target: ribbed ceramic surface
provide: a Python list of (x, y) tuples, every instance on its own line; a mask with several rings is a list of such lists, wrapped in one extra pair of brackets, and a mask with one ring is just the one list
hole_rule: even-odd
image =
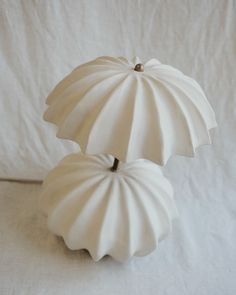
[(122, 57), (117, 58), (105, 56), (96, 59), (77, 68), (56, 86), (47, 99), (48, 108), (44, 116), (46, 120), (58, 125), (58, 137), (72, 140), (80, 144), (82, 151), (91, 154), (112, 154), (124, 162), (130, 161), (141, 158), (149, 159), (161, 165), (165, 164), (169, 157), (175, 154), (193, 156), (196, 148), (201, 145), (211, 143), (209, 129), (216, 127), (215, 115), (200, 86), (193, 80), (171, 66), (161, 64), (157, 59), (152, 59), (145, 63), (143, 72), (134, 71), (135, 65), (141, 61), (137, 57), (130, 61)]
[(172, 219), (177, 216), (177, 210), (174, 203), (172, 186), (162, 173), (158, 166), (147, 160), (138, 160), (134, 162), (121, 164), (117, 172), (109, 171), (113, 160), (112, 156), (85, 156), (81, 154), (72, 154), (63, 159), (48, 175), (44, 182), (40, 203), (43, 210), (48, 216), (48, 225), (50, 230), (57, 235), (62, 236), (67, 246), (71, 249), (87, 249), (96, 262), (105, 255), (109, 255), (119, 261), (124, 261), (133, 256), (141, 256), (146, 255), (155, 249), (159, 240), (163, 239), (171, 230)]

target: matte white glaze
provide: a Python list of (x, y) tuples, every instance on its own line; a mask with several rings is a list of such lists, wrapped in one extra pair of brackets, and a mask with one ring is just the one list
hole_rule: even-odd
[(216, 127), (215, 115), (200, 86), (192, 79), (186, 76), (178, 70), (170, 66), (162, 64), (157, 59), (152, 59), (145, 63), (143, 72), (134, 71), (134, 66), (141, 61), (137, 57), (130, 61), (122, 57), (117, 58), (104, 56), (82, 65), (77, 68), (57, 85), (47, 99), (48, 108), (44, 116), (46, 120), (58, 125), (58, 137), (73, 140), (79, 144), (83, 152), (90, 154), (110, 154), (125, 162), (141, 158), (149, 159), (163, 166), (170, 156), (177, 154), (187, 156), (193, 156), (196, 148), (201, 145), (211, 143), (209, 129)]
[(113, 157), (103, 155), (87, 156), (80, 153), (67, 156), (49, 173), (44, 182), (40, 203), (43, 210), (48, 216), (48, 225), (50, 230), (58, 236), (62, 236), (67, 246), (71, 249), (87, 249), (95, 261), (108, 254), (118, 261), (124, 261), (133, 256), (140, 256), (147, 255), (155, 249), (159, 240), (163, 239), (171, 230), (172, 221), (177, 215), (177, 211), (173, 197), (173, 189), (168, 180), (164, 177), (160, 168), (155, 164), (146, 160), (138, 160), (128, 163), (121, 163), (117, 172), (111, 172)]

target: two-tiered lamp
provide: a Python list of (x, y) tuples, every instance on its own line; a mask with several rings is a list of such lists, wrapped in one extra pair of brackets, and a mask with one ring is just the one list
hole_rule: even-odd
[(124, 261), (133, 256), (141, 256), (146, 255), (155, 249), (159, 241), (165, 237), (171, 229), (172, 219), (177, 216), (177, 210), (174, 203), (172, 186), (162, 173), (161, 168), (172, 155), (194, 156), (195, 150), (199, 145), (211, 143), (209, 130), (216, 127), (215, 115), (200, 86), (195, 81), (173, 67), (162, 64), (157, 59), (151, 59), (143, 65), (137, 57), (130, 61), (122, 57), (118, 58), (103, 56), (78, 67), (57, 85), (47, 99), (48, 108), (45, 113), (44, 119), (58, 126), (58, 137), (78, 142), (82, 152), (65, 157), (45, 178), (41, 200), (41, 205), (48, 218), (49, 229), (57, 235), (62, 236), (69, 249), (87, 249), (95, 261), (108, 254), (119, 261)]

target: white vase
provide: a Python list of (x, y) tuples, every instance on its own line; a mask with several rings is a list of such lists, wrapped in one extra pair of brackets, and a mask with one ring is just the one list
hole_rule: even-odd
[(155, 164), (149, 161), (140, 159), (129, 163), (120, 163), (118, 170), (114, 173), (110, 169), (114, 157), (104, 155), (88, 156), (79, 153), (67, 156), (49, 173), (44, 182), (40, 201), (42, 209), (48, 216), (48, 227), (55, 235), (62, 236), (67, 246), (72, 250), (81, 249), (87, 249), (95, 261), (99, 260), (105, 255), (109, 255), (119, 261), (124, 261), (133, 256), (144, 256), (153, 251), (161, 240), (171, 231), (172, 221), (177, 215), (177, 210), (173, 198), (173, 192), (171, 184), (163, 175), (161, 169)]

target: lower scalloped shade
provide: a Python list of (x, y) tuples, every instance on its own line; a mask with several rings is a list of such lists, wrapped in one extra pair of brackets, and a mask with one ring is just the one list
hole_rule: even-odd
[(161, 169), (150, 161), (140, 159), (129, 163), (120, 163), (118, 171), (113, 173), (109, 170), (113, 162), (113, 157), (104, 155), (87, 156), (80, 153), (67, 156), (49, 173), (44, 182), (40, 201), (42, 209), (48, 216), (48, 225), (50, 230), (58, 236), (62, 236), (67, 246), (72, 250), (81, 249), (87, 249), (95, 261), (108, 254), (118, 261), (125, 261), (134, 256), (143, 256), (152, 252), (160, 241), (171, 231), (172, 221), (178, 214), (173, 198), (173, 192), (171, 184), (163, 175)]

